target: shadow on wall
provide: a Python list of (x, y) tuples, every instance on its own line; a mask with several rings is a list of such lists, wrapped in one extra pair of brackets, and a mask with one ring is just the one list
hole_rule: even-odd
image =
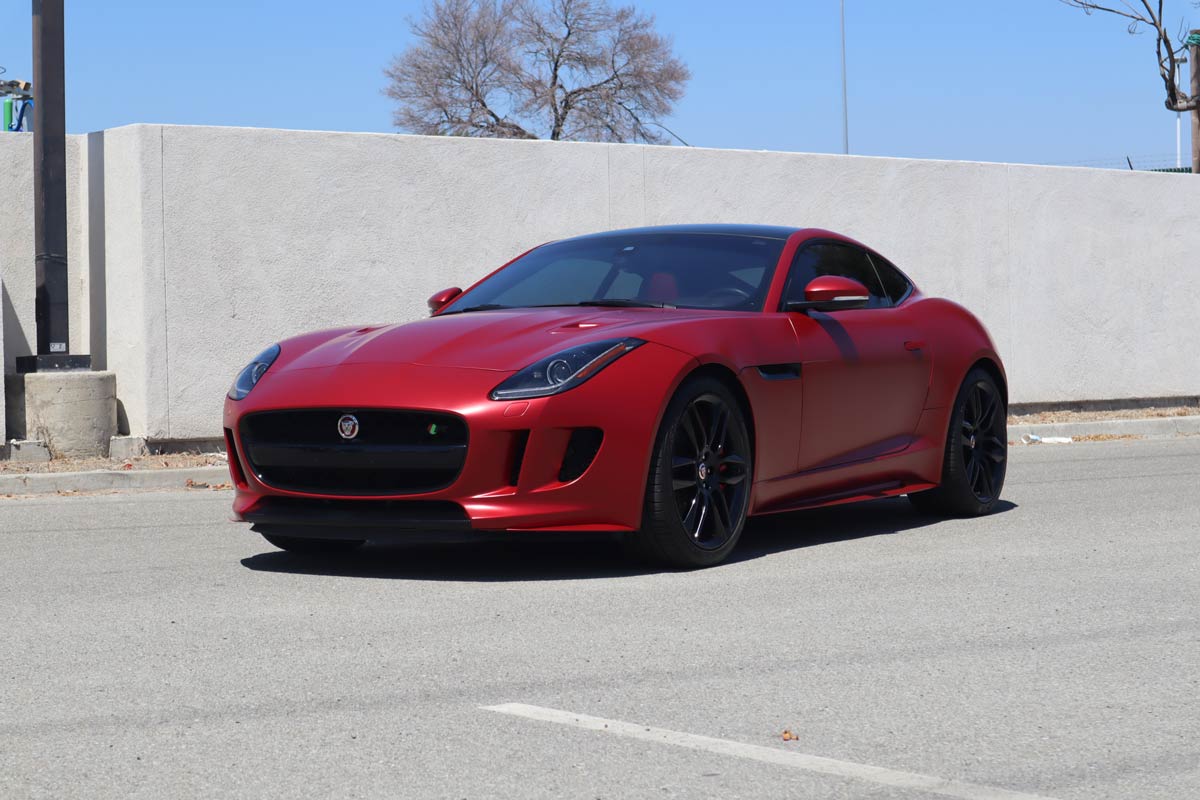
[(6, 285), (0, 280), (0, 302), (2, 306), (3, 326), (3, 355), (4, 372), (11, 372), (15, 367), (10, 368), (10, 364), (15, 366), (15, 359), (20, 356), (32, 355), (32, 350), (29, 342), (19, 323), (18, 316), (11, 299)]
[(89, 273), (88, 280), (89, 329), (87, 338), (94, 370), (107, 370), (107, 340), (105, 234), (105, 201), (104, 132), (87, 133), (87, 216)]

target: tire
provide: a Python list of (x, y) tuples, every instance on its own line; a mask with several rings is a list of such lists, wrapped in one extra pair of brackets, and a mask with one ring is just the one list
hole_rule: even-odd
[(933, 489), (909, 495), (909, 499), (918, 511), (934, 515), (968, 517), (985, 515), (993, 511), (1000, 497), (1006, 473), (1007, 457), (1007, 409), (1002, 392), (989, 372), (981, 368), (975, 368), (966, 377), (956, 397), (948, 431), (940, 485)]
[(259, 532), (265, 540), (276, 547), (293, 554), (310, 557), (334, 557), (348, 554), (364, 544), (363, 540), (331, 540), (306, 538)]
[(657, 434), (649, 471), (641, 529), (627, 537), (627, 546), (634, 556), (671, 568), (690, 569), (711, 566), (722, 562), (736, 546), (744, 527), (749, 506), (753, 464), (748, 429), (740, 405), (729, 389), (717, 379), (705, 377), (686, 381), (670, 401)]

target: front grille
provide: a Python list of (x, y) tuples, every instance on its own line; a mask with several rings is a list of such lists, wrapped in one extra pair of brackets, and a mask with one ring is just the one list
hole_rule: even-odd
[[(269, 486), (292, 491), (341, 495), (401, 495), (434, 491), (452, 484), (462, 469), (467, 450), (468, 432), (465, 420), (454, 414), (408, 410), (338, 408), (273, 411), (248, 414), (241, 420), (240, 431), (245, 457), (257, 477)], [(357, 418), (357, 434), (346, 440), (339, 432), (339, 421), (347, 414)]]

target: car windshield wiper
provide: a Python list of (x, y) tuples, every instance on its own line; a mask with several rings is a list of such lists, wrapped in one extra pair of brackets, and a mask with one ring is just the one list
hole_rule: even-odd
[(441, 316), (452, 314), (491, 310), (504, 309), (512, 308), (514, 307), (501, 304), (490, 303), (472, 306), (447, 312)]
[(617, 299), (602, 299), (582, 301), (570, 305), (583, 306), (608, 307), (622, 308), (626, 307), (631, 308), (675, 308), (675, 306), (665, 303), (657, 303), (626, 299)]

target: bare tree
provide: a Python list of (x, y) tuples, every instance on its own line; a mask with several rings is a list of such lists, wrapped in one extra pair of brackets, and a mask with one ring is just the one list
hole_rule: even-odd
[(669, 116), (691, 76), (685, 64), (673, 54), (671, 40), (655, 31), (654, 18), (629, 7), (614, 8), (605, 0), (433, 0), (420, 19), (410, 23), (417, 41), (384, 71), (390, 81), (385, 92), (399, 103), (393, 119), (397, 127), (422, 134), (626, 142), (666, 142), (660, 119)]
[[(1166, 25), (1163, 10), (1164, 2), (1147, 0), (1122, 0), (1109, 4), (1080, 0), (1059, 0), (1067, 5), (1084, 10), (1089, 15), (1097, 10), (1128, 19), (1128, 29), (1131, 34), (1140, 34), (1145, 28), (1154, 32), (1158, 68), (1166, 91), (1165, 107), (1169, 110), (1179, 112), (1190, 112), (1192, 119), (1192, 173), (1200, 176), (1200, 63), (1200, 31), (1193, 30), (1188, 33), (1185, 25), (1181, 25), (1177, 37), (1173, 38)], [(1184, 91), (1180, 85), (1180, 65), (1188, 61), (1186, 54), (1190, 46), (1192, 53), (1190, 91)], [(1194, 6), (1200, 7), (1200, 2), (1193, 2)]]

